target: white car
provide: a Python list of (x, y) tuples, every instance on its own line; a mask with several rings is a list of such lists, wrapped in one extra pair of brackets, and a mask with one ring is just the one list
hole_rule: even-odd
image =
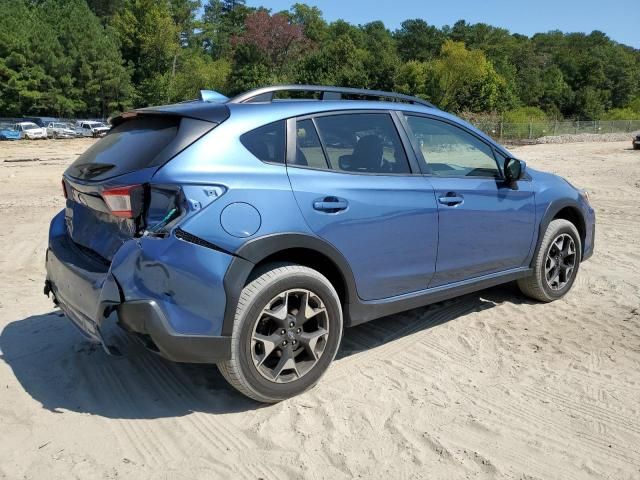
[(46, 126), (47, 132), (49, 136), (55, 139), (60, 138), (76, 138), (78, 135), (75, 130), (71, 128), (68, 124), (60, 122), (49, 122)]
[(100, 137), (106, 135), (111, 128), (101, 122), (93, 121), (80, 121), (76, 123), (76, 126), (84, 137)]
[(47, 132), (46, 128), (40, 127), (36, 124), (32, 122), (20, 122), (15, 124), (15, 128), (20, 132), (21, 138), (32, 139), (47, 139)]

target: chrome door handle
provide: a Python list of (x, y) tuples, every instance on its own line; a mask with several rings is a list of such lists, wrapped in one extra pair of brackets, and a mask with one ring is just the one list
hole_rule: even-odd
[(313, 202), (313, 208), (316, 210), (325, 212), (334, 213), (344, 210), (348, 207), (348, 202), (344, 200), (338, 199), (334, 197), (328, 197), (324, 199)]
[(453, 206), (461, 204), (464, 202), (464, 198), (460, 196), (456, 195), (445, 195), (447, 196), (442, 196), (438, 198), (438, 201), (442, 204), (449, 206)]

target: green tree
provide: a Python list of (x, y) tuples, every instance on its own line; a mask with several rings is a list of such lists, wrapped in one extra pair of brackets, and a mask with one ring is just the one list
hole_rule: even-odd
[(416, 95), (426, 99), (428, 94), (427, 91), (427, 81), (431, 72), (429, 62), (421, 62), (416, 60), (412, 60), (403, 64), (399, 68), (396, 83), (396, 88), (399, 92), (411, 95)]
[[(76, 102), (74, 110), (63, 112), (67, 115), (80, 112), (95, 116), (107, 117), (112, 111), (119, 111), (131, 106), (133, 91), (130, 81), (130, 72), (124, 65), (114, 33), (111, 29), (105, 28), (82, 0), (47, 0), (40, 5), (42, 17), (56, 20), (49, 23), (61, 47), (65, 61), (65, 74), (58, 78), (62, 95)], [(60, 105), (56, 113), (61, 114), (64, 106)]]
[(133, 70), (133, 79), (138, 88), (138, 103), (145, 104), (153, 104), (166, 103), (171, 100), (172, 82), (175, 77), (181, 48), (181, 33), (180, 28), (175, 22), (171, 13), (171, 6), (168, 1), (142, 0), (125, 0), (125, 7), (114, 16), (111, 22), (121, 43), (124, 56), (129, 60)]
[(369, 72), (368, 77), (367, 86), (371, 88), (385, 90), (393, 90), (395, 84), (395, 80), (400, 62), (397, 53), (397, 48), (395, 40), (390, 31), (385, 28), (384, 24), (380, 20), (366, 24), (361, 27), (363, 34), (364, 46), (367, 53), (363, 63), (365, 70)]
[(312, 52), (302, 59), (296, 70), (295, 81), (302, 83), (336, 85), (365, 88), (369, 85), (369, 73), (365, 67), (365, 63), (369, 54), (364, 48), (357, 46), (352, 37), (349, 33), (343, 32), (325, 43), (322, 48)]
[(434, 26), (430, 25), (422, 19), (413, 19), (402, 22), (401, 28), (394, 33), (398, 46), (398, 52), (402, 60), (407, 61), (413, 60), (422, 61), (427, 61), (432, 59), (438, 55), (445, 40), (445, 35), (441, 30)]
[(246, 18), (254, 9), (247, 7), (245, 0), (209, 0), (204, 7), (204, 12), (200, 24), (201, 32), (199, 36), (206, 52), (216, 59), (222, 56), (229, 57), (233, 55), (231, 40), (232, 37), (239, 34), (243, 31)]
[(327, 39), (328, 33), (328, 26), (325, 20), (323, 19), (321, 10), (317, 7), (308, 5), (303, 3), (296, 3), (291, 8), (288, 14), (291, 22), (302, 27), (305, 37), (315, 43), (320, 43)]
[(183, 58), (181, 66), (172, 85), (171, 97), (176, 100), (180, 100), (193, 98), (197, 98), (199, 91), (205, 89), (220, 91), (226, 91), (231, 71), (231, 62), (226, 59), (212, 60), (209, 56), (203, 55), (196, 51), (191, 51), (188, 55)]
[(472, 112), (489, 111), (501, 111), (513, 105), (514, 101), (512, 94), (508, 89), (506, 82), (495, 70), (492, 64), (480, 50), (468, 50), (463, 43), (448, 40), (443, 45), (440, 57), (428, 63), (427, 76), (425, 83), (426, 90), (425, 96), (433, 101), (441, 108), (457, 112), (467, 110)]
[(134, 106), (173, 102), (191, 98), (202, 88), (217, 88), (229, 94), (260, 85), (285, 82), (317, 83), (394, 90), (420, 95), (449, 110), (476, 114), (508, 111), (518, 107), (539, 107), (551, 118), (619, 118), (640, 110), (640, 50), (611, 41), (603, 32), (579, 33), (548, 32), (528, 37), (486, 24), (461, 22), (438, 28), (421, 19), (408, 19), (391, 33), (380, 20), (357, 26), (341, 19), (328, 24), (317, 7), (297, 2), (290, 9), (274, 14), (264, 7), (249, 8), (243, 0), (0, 0), (0, 115), (39, 114), (100, 116)]
[(86, 115), (95, 116), (106, 116), (112, 112), (126, 108), (131, 105), (132, 89), (129, 72), (123, 63), (118, 44), (112, 32), (103, 26), (83, 0), (46, 0), (36, 5), (22, 1), (3, 2), (0, 7), (5, 14), (0, 19), (0, 112), (11, 115), (30, 114), (54, 114), (60, 116)]

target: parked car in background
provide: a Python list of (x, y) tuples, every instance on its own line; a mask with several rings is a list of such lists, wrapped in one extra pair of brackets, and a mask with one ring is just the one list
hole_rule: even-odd
[(635, 150), (640, 150), (640, 135), (637, 135), (632, 142), (633, 148)]
[(58, 119), (53, 117), (24, 117), (23, 121), (29, 121), (34, 123), (40, 127), (46, 127), (48, 123), (58, 121)]
[(0, 124), (0, 141), (9, 140), (21, 140), (21, 133), (16, 129), (14, 125), (4, 123), (6, 124)]
[(15, 128), (20, 132), (21, 138), (32, 139), (47, 139), (47, 131), (45, 127), (40, 127), (36, 124), (32, 122), (20, 122), (15, 124)]
[(76, 138), (78, 135), (74, 129), (70, 128), (69, 124), (61, 122), (49, 122), (46, 126), (47, 132), (49, 137), (56, 139), (61, 138)]
[(101, 137), (105, 135), (110, 131), (110, 127), (101, 122), (93, 121), (77, 121), (76, 125), (80, 132), (82, 136), (87, 137)]
[[(515, 280), (524, 295), (544, 303), (560, 299), (571, 290), (582, 262), (594, 253), (595, 213), (586, 194), (561, 177), (530, 168), (494, 140), (471, 125), (421, 99), (395, 93), (333, 87), (294, 85), (259, 89), (228, 99), (214, 92), (202, 92), (200, 101), (136, 110), (113, 119), (114, 129), (77, 158), (62, 177), (66, 206), (50, 222), (45, 289), (73, 323), (112, 354), (119, 354), (103, 336), (105, 321), (114, 322), (170, 361), (217, 364), (223, 376), (242, 393), (261, 402), (276, 402), (310, 389), (328, 368), (340, 346), (343, 328)], [(285, 91), (320, 94), (321, 100), (272, 100)]]

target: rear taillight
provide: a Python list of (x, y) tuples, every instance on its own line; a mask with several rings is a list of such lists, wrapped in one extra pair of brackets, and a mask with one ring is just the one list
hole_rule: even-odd
[(106, 189), (102, 192), (102, 197), (113, 215), (124, 218), (136, 218), (142, 203), (143, 185), (132, 185), (130, 186), (119, 187)]

